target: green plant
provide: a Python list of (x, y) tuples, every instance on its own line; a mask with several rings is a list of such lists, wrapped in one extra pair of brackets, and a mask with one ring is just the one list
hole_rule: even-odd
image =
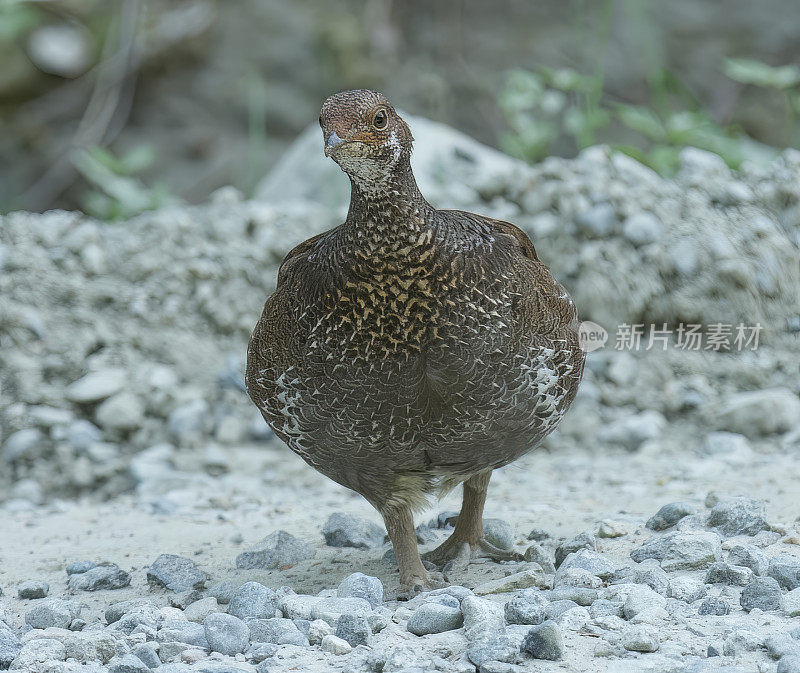
[(151, 145), (142, 145), (118, 158), (105, 148), (97, 147), (87, 150), (76, 150), (71, 157), (76, 168), (92, 187), (83, 195), (82, 204), (84, 211), (100, 219), (107, 220), (114, 220), (127, 218), (147, 210), (155, 209), (175, 200), (163, 186), (147, 187), (136, 175), (152, 164), (155, 159), (155, 152)]

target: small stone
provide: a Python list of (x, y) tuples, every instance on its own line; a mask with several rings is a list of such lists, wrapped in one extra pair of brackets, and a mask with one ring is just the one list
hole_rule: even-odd
[(496, 634), (505, 628), (505, 621), (502, 606), (489, 600), (473, 596), (467, 596), (461, 602), (462, 613), (464, 618), (464, 627), (467, 640), (474, 641)]
[(28, 673), (43, 673), (51, 671), (63, 670), (56, 662), (63, 662), (66, 658), (66, 650), (64, 645), (58, 640), (50, 638), (37, 638), (25, 642), (12, 664), (12, 670)]
[(800, 587), (789, 592), (783, 596), (784, 612), (790, 617), (795, 617), (800, 616)]
[(541, 542), (547, 539), (549, 539), (550, 535), (548, 532), (543, 529), (539, 528), (533, 528), (528, 534), (527, 539), (532, 540), (537, 542)]
[[(181, 620), (170, 620), (163, 621), (157, 635), (157, 639), (162, 645), (167, 642), (179, 642), (190, 646), (207, 648), (209, 645), (204, 624), (199, 624)], [(167, 659), (171, 658), (164, 654), (163, 647), (158, 651), (161, 657)], [(215, 613), (206, 618), (209, 619), (223, 613)]]
[(692, 603), (705, 597), (707, 590), (704, 583), (692, 577), (684, 575), (671, 578), (670, 585), (669, 596), (675, 599), (688, 603)]
[(235, 582), (229, 581), (224, 581), (214, 584), (209, 588), (208, 593), (210, 596), (215, 598), (219, 604), (228, 604), (231, 600), (238, 588)]
[(696, 513), (696, 509), (689, 504), (681, 502), (675, 502), (664, 505), (660, 508), (656, 514), (647, 521), (646, 527), (655, 531), (663, 531), (673, 526), (683, 518)]
[(736, 498), (727, 498), (718, 502), (712, 509), (708, 518), (708, 525), (716, 529), (723, 535), (727, 537), (739, 535), (755, 535), (760, 531), (770, 529), (766, 517), (764, 503), (751, 499), (738, 497)]
[(612, 539), (625, 536), (628, 533), (618, 524), (609, 520), (604, 520), (600, 522), (598, 529), (597, 536), (601, 538)]
[(722, 401), (716, 416), (718, 428), (743, 434), (751, 438), (757, 438), (771, 434), (787, 432), (795, 426), (800, 415), (800, 398), (787, 388), (774, 388), (741, 392), (729, 396)]
[(325, 636), (335, 634), (332, 626), (323, 620), (318, 619), (309, 622), (309, 626), (308, 637), (311, 645), (315, 645), (320, 644), (322, 640)]
[(217, 599), (210, 595), (209, 597), (193, 602), (184, 609), (184, 615), (186, 619), (193, 622), (202, 623), (208, 615), (219, 610)]
[(668, 533), (662, 536), (653, 537), (640, 547), (631, 551), (630, 556), (635, 562), (641, 562), (650, 557), (660, 561), (662, 568), (667, 572), (705, 568), (712, 563), (721, 559), (722, 553), (720, 538), (716, 533), (703, 531), (682, 531)]
[(555, 567), (558, 568), (568, 555), (584, 548), (596, 551), (597, 546), (595, 536), (588, 532), (584, 532), (561, 543), (555, 550)]
[(248, 645), (250, 633), (247, 624), (233, 615), (221, 613), (213, 613), (206, 618), (203, 623), (206, 639), (210, 648), (214, 651), (230, 657), (244, 652)]
[(514, 534), (513, 527), (507, 522), (503, 520), (494, 518), (483, 519), (484, 535), (486, 541), (498, 548), (505, 550), (511, 550), (514, 546)]
[(589, 610), (591, 618), (596, 620), (601, 617), (612, 616), (622, 618), (624, 614), (623, 608), (625, 603), (618, 601), (613, 601), (605, 599), (598, 599), (591, 604)]
[(705, 578), (705, 582), (709, 584), (719, 583), (737, 586), (745, 586), (752, 579), (754, 574), (752, 570), (746, 567), (734, 565), (721, 561), (713, 563), (708, 569)]
[(475, 641), (471, 641), (466, 653), (468, 658), (472, 663), (480, 668), (485, 664), (492, 661), (507, 662), (515, 661), (519, 652), (520, 645), (518, 641), (512, 640), (505, 631), (501, 631), (495, 633), (490, 636), (479, 639)]
[(342, 655), (349, 654), (353, 648), (347, 641), (335, 635), (326, 635), (322, 638), (321, 645), (321, 649), (324, 651), (329, 652), (335, 655)]
[(560, 599), (550, 602), (546, 607), (546, 613), (545, 611), (546, 620), (552, 620), (557, 621), (567, 612), (575, 608), (579, 607), (577, 603), (571, 600), (565, 599)]
[(652, 590), (649, 586), (643, 585), (635, 585), (628, 594), (624, 604), (623, 610), (625, 618), (629, 620), (642, 612), (655, 608), (663, 608), (666, 603), (666, 599), (661, 595)]
[(634, 245), (638, 247), (656, 242), (662, 237), (663, 231), (663, 225), (660, 219), (651, 213), (647, 212), (637, 212), (628, 217), (623, 224), (623, 236)]
[(782, 632), (774, 633), (766, 638), (764, 644), (769, 655), (775, 659), (779, 659), (788, 656), (796, 655), (800, 656), (800, 642), (792, 637), (792, 633)]
[(529, 563), (527, 569), (521, 572), (514, 573), (505, 577), (499, 578), (485, 582), (475, 587), (474, 592), (477, 595), (484, 595), (500, 593), (506, 593), (518, 590), (532, 587), (547, 588), (550, 584), (550, 580), (538, 564)]
[(408, 631), (418, 636), (440, 633), (460, 628), (463, 624), (463, 616), (459, 607), (448, 606), (439, 603), (429, 602), (422, 605), (414, 611), (407, 623)]
[(777, 667), (776, 673), (800, 673), (800, 654), (796, 655), (788, 655), (781, 658)]
[(137, 657), (150, 669), (154, 669), (161, 665), (161, 660), (153, 647), (148, 643), (141, 643), (133, 647), (130, 653)]
[(18, 596), (21, 599), (37, 599), (44, 598), (49, 594), (50, 586), (45, 582), (32, 580), (28, 580), (19, 584), (17, 588)]
[(87, 560), (77, 561), (69, 563), (66, 568), (66, 572), (68, 575), (81, 574), (86, 572), (97, 566), (97, 564), (91, 561)]
[(127, 391), (123, 391), (108, 398), (99, 405), (95, 413), (95, 418), (99, 426), (109, 433), (124, 433), (137, 429), (142, 425), (145, 414), (145, 405), (137, 395)]
[(108, 673), (150, 673), (150, 668), (138, 657), (132, 654), (123, 654), (125, 655), (116, 656), (109, 661), (108, 668)]
[(304, 647), (309, 645), (308, 637), (299, 630), (296, 624), (290, 619), (274, 617), (267, 619), (250, 619), (246, 622), (250, 630), (250, 638), (252, 642), (259, 643), (290, 644)]
[(781, 587), (790, 591), (800, 588), (800, 557), (784, 553), (773, 556), (770, 560), (767, 572), (770, 577), (775, 579)]
[(602, 427), (598, 435), (600, 441), (612, 445), (618, 445), (630, 451), (635, 451), (644, 443), (658, 438), (667, 424), (666, 420), (662, 414), (653, 410), (647, 410), (612, 422)]
[(643, 624), (627, 625), (622, 633), (622, 645), (626, 650), (635, 652), (650, 653), (657, 651), (659, 648), (659, 639), (656, 631), (653, 627)]
[(309, 544), (282, 530), (272, 533), (248, 550), (239, 554), (236, 559), (236, 567), (242, 569), (283, 569), (291, 567), (303, 561), (314, 557), (316, 550)]
[(16, 636), (10, 631), (0, 627), (0, 670), (4, 670), (8, 669), (11, 663), (17, 656), (22, 647), (22, 645)]
[(372, 607), (376, 607), (382, 604), (384, 592), (383, 586), (381, 582), (378, 578), (366, 575), (360, 572), (356, 572), (348, 576), (342, 581), (337, 589), (337, 596), (342, 597), (351, 597), (362, 598), (368, 601)]
[(537, 626), (533, 626), (525, 637), (521, 646), (522, 651), (529, 654), (535, 659), (539, 659), (555, 661), (561, 659), (563, 655), (564, 649), (563, 639), (559, 629), (555, 622), (549, 620)]
[(603, 580), (608, 579), (614, 574), (614, 564), (595, 551), (587, 548), (583, 548), (571, 553), (560, 563), (556, 577), (557, 579), (560, 574), (569, 569), (582, 569)]
[[(274, 643), (257, 643), (250, 644), (250, 646), (244, 654), (246, 661), (258, 664), (272, 658), (279, 651), (281, 646)], [(256, 672), (260, 673), (260, 670), (269, 673), (272, 669), (266, 666), (263, 668), (256, 667)]]
[(525, 561), (538, 563), (542, 568), (545, 573), (551, 574), (555, 573), (555, 566), (550, 554), (540, 545), (538, 543), (534, 543), (527, 548), (523, 556)]
[(575, 223), (581, 231), (590, 236), (598, 238), (602, 238), (608, 236), (618, 228), (618, 220), (616, 212), (613, 206), (608, 203), (600, 203), (578, 214), (575, 218)]
[(70, 589), (78, 591), (91, 591), (121, 589), (130, 585), (131, 578), (130, 574), (120, 569), (116, 564), (108, 563), (97, 565), (84, 573), (74, 574), (69, 577), (68, 584)]
[(269, 619), (275, 617), (279, 598), (273, 590), (257, 582), (247, 582), (237, 589), (230, 601), (227, 613), (246, 621), (253, 619)]
[(720, 597), (707, 597), (702, 601), (698, 607), (698, 615), (711, 615), (722, 616), (730, 613), (730, 606), (726, 600)]
[(639, 584), (645, 584), (659, 594), (667, 596), (670, 590), (670, 580), (667, 574), (654, 559), (647, 559), (636, 566), (630, 576), (630, 581)]
[(44, 436), (38, 429), (30, 428), (25, 428), (9, 435), (3, 445), (2, 455), (4, 460), (10, 463), (20, 459), (31, 453), (44, 442)]
[(353, 647), (360, 645), (370, 645), (372, 634), (372, 630), (366, 618), (360, 615), (342, 614), (337, 621), (335, 635), (340, 638), (346, 641)]
[(743, 609), (749, 612), (754, 609), (758, 608), (764, 611), (781, 610), (782, 597), (780, 585), (773, 577), (754, 577), (743, 590), (740, 599), (740, 603)]
[(366, 599), (356, 598), (345, 598), (331, 597), (318, 600), (311, 607), (309, 619), (323, 619), (333, 626), (337, 624), (339, 619), (344, 615), (358, 616), (367, 617), (372, 611), (372, 607)]
[(164, 587), (176, 593), (180, 593), (195, 589), (203, 589), (208, 576), (204, 571), (200, 570), (192, 560), (181, 556), (170, 554), (160, 554), (147, 570), (147, 580), (151, 587)]
[(84, 419), (77, 419), (68, 426), (66, 430), (66, 439), (68, 444), (74, 449), (79, 452), (83, 452), (89, 449), (89, 447), (101, 440), (102, 434), (99, 428), (89, 421)]
[(70, 601), (66, 601), (61, 599), (48, 599), (43, 603), (38, 605), (26, 613), (25, 620), (28, 625), (36, 629), (44, 629), (52, 627), (67, 629), (73, 619), (79, 616), (80, 612), (80, 608)]
[(82, 404), (97, 402), (112, 396), (123, 389), (128, 379), (128, 374), (124, 369), (109, 368), (104, 370), (90, 373), (69, 385), (65, 391), (66, 398), (71, 401)]
[(764, 576), (768, 574), (770, 559), (763, 551), (754, 545), (744, 544), (738, 544), (731, 547), (728, 557), (728, 562), (734, 565), (743, 566), (751, 569), (755, 575)]
[(329, 546), (338, 547), (372, 548), (382, 545), (385, 537), (385, 531), (381, 527), (370, 521), (351, 515), (337, 512), (330, 515), (322, 530), (326, 542)]

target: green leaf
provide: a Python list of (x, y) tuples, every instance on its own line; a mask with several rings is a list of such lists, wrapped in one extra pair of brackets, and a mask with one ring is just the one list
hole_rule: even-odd
[(800, 83), (800, 68), (790, 65), (774, 67), (756, 60), (743, 58), (744, 59), (726, 59), (724, 66), (724, 71), (727, 76), (734, 80), (742, 83), (779, 89), (785, 89), (793, 87)]
[(662, 122), (652, 110), (640, 106), (624, 105), (622, 104), (615, 107), (615, 115), (619, 121), (629, 128), (641, 134), (651, 140), (662, 143), (667, 141), (667, 133)]

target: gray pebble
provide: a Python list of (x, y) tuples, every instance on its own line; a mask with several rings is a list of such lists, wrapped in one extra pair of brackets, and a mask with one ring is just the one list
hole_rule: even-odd
[(330, 597), (316, 601), (311, 607), (309, 615), (311, 619), (322, 619), (334, 626), (342, 615), (351, 615), (367, 617), (372, 611), (372, 607), (366, 599), (356, 598), (348, 598)]
[(795, 655), (800, 656), (800, 642), (793, 638), (790, 633), (782, 632), (784, 633), (774, 633), (765, 639), (764, 645), (768, 653), (772, 658), (777, 659), (787, 656), (791, 656)]
[(633, 568), (629, 578), (629, 581), (639, 584), (647, 585), (657, 593), (663, 596), (669, 595), (670, 589), (670, 580), (668, 575), (661, 567), (658, 562), (652, 559), (647, 559)]
[(117, 368), (108, 368), (103, 370), (92, 372), (67, 386), (65, 393), (66, 398), (71, 401), (83, 404), (97, 402), (107, 398), (119, 392), (123, 389), (129, 378), (125, 370)]
[(782, 598), (781, 589), (779, 584), (773, 577), (754, 577), (743, 590), (740, 599), (740, 603), (743, 609), (749, 612), (754, 608), (758, 608), (764, 611), (781, 610)]
[(663, 229), (663, 225), (661, 221), (658, 217), (651, 213), (643, 211), (631, 215), (624, 221), (622, 234), (625, 238), (637, 247), (656, 242), (662, 237)]
[(669, 596), (673, 598), (687, 603), (691, 603), (701, 599), (706, 596), (707, 590), (705, 584), (699, 580), (687, 575), (674, 577), (670, 581)]
[(616, 212), (613, 206), (608, 203), (600, 203), (578, 214), (575, 218), (575, 223), (579, 228), (583, 232), (587, 235), (599, 238), (609, 236), (618, 227), (618, 220)]
[(635, 652), (650, 653), (657, 651), (659, 648), (659, 641), (657, 633), (653, 627), (643, 624), (633, 624), (625, 627), (622, 633), (622, 645), (626, 650)]
[(289, 567), (314, 556), (316, 551), (311, 545), (297, 538), (286, 531), (280, 530), (272, 533), (248, 550), (236, 556), (236, 567), (242, 569), (272, 569)]
[(33, 628), (40, 629), (44, 629), (52, 627), (67, 629), (74, 618), (78, 617), (80, 613), (80, 608), (73, 602), (60, 599), (54, 598), (36, 606), (26, 613), (25, 620), (27, 624)]
[(538, 625), (544, 622), (546, 618), (546, 612), (549, 602), (540, 590), (532, 589), (525, 589), (505, 604), (504, 609), (504, 614), (506, 621), (510, 624), (533, 625)]
[(342, 581), (337, 589), (337, 596), (342, 597), (351, 597), (362, 598), (366, 600), (375, 608), (383, 603), (384, 589), (382, 583), (378, 578), (366, 575), (360, 572), (356, 572), (348, 576)]
[(176, 593), (180, 593), (196, 589), (203, 589), (208, 576), (204, 571), (200, 570), (192, 560), (181, 556), (170, 554), (160, 554), (147, 570), (147, 580), (150, 585), (156, 587), (164, 587)]
[(22, 646), (17, 637), (9, 630), (0, 628), (0, 670), (4, 670), (8, 669), (11, 663), (17, 656)]
[(688, 570), (704, 568), (716, 561), (721, 560), (722, 554), (720, 538), (716, 533), (704, 531), (680, 531), (650, 538), (646, 543), (630, 552), (631, 558), (638, 563), (650, 558), (660, 561), (662, 568), (668, 572), (679, 570)]
[(711, 615), (720, 616), (730, 614), (730, 606), (724, 598), (718, 597), (707, 597), (701, 601), (698, 607), (698, 615)]
[(273, 590), (257, 582), (247, 582), (237, 589), (229, 602), (228, 613), (245, 621), (252, 619), (269, 619), (275, 617), (279, 598)]
[(353, 647), (360, 645), (369, 645), (372, 637), (372, 630), (365, 616), (350, 614), (342, 614), (337, 621), (335, 635), (340, 638), (346, 641)]
[(800, 655), (789, 655), (781, 658), (778, 664), (776, 673), (800, 673)]
[(598, 591), (595, 589), (577, 586), (560, 586), (553, 589), (550, 597), (553, 602), (566, 601), (573, 602), (580, 606), (588, 606), (598, 599)]
[(216, 598), (219, 604), (228, 604), (237, 590), (237, 584), (231, 581), (225, 581), (214, 584), (208, 589), (208, 595)]
[(102, 434), (99, 428), (88, 420), (82, 419), (78, 419), (71, 423), (66, 430), (66, 439), (68, 444), (78, 452), (83, 452), (89, 449), (89, 447), (101, 440)]
[[(182, 620), (167, 620), (162, 623), (157, 635), (157, 639), (159, 643), (173, 642), (179, 642), (198, 647), (207, 648), (209, 645), (204, 624), (200, 624)], [(163, 650), (160, 650), (160, 655), (165, 656)]]
[(4, 460), (10, 463), (18, 460), (32, 454), (41, 446), (45, 439), (43, 434), (38, 429), (26, 428), (13, 433), (6, 439), (3, 445), (2, 454)]
[(788, 554), (782, 553), (774, 556), (770, 559), (767, 573), (770, 577), (775, 579), (781, 587), (790, 591), (795, 589), (800, 588), (800, 557)]
[(574, 608), (579, 607), (577, 603), (571, 600), (557, 600), (546, 605), (546, 620), (557, 620), (566, 612)]
[(606, 599), (598, 599), (592, 603), (589, 609), (590, 615), (593, 619), (605, 616), (613, 616), (622, 618), (624, 615), (623, 607), (624, 603), (620, 601), (613, 601)]
[(250, 631), (250, 640), (255, 643), (261, 643), (288, 644), (300, 646), (309, 646), (308, 637), (298, 629), (293, 620), (275, 617), (267, 619), (250, 619), (246, 621)]
[(140, 643), (132, 648), (131, 653), (132, 654), (137, 657), (150, 669), (154, 669), (161, 665), (161, 660), (153, 647), (145, 643)]
[(506, 550), (514, 549), (514, 534), (513, 527), (507, 522), (503, 520), (494, 518), (483, 519), (484, 535), (486, 541), (498, 548)]
[(83, 573), (70, 575), (68, 582), (69, 589), (84, 591), (112, 590), (124, 588), (130, 585), (131, 578), (129, 573), (122, 570), (115, 564), (107, 563), (109, 564), (100, 564)]
[(382, 545), (385, 537), (385, 530), (373, 522), (351, 515), (335, 511), (327, 520), (322, 530), (326, 542), (329, 546), (338, 547), (372, 548)]
[(748, 535), (752, 536), (763, 530), (767, 530), (769, 526), (766, 517), (764, 503), (748, 498), (736, 497), (738, 498), (727, 498), (720, 501), (712, 508), (708, 518), (708, 525), (716, 529), (723, 535), (727, 537), (742, 535)]
[(525, 561), (538, 563), (541, 566), (545, 573), (551, 574), (555, 573), (555, 566), (551, 556), (542, 546), (537, 543), (528, 546), (523, 556)]
[(727, 560), (730, 564), (747, 567), (753, 571), (755, 575), (764, 576), (768, 574), (770, 559), (763, 551), (754, 545), (746, 544), (738, 544), (731, 547)]
[(563, 639), (560, 630), (555, 622), (548, 620), (540, 625), (532, 627), (523, 641), (521, 648), (523, 652), (530, 654), (533, 658), (555, 661), (562, 658), (564, 651)]
[(568, 569), (582, 569), (601, 579), (609, 579), (614, 573), (614, 564), (592, 549), (582, 548), (567, 555), (559, 565), (556, 579)]
[(595, 536), (588, 532), (584, 532), (572, 538), (566, 540), (559, 545), (555, 551), (555, 567), (558, 568), (568, 555), (584, 548), (596, 551), (596, 540)]
[(427, 602), (417, 608), (408, 620), (407, 625), (408, 631), (418, 636), (440, 633), (460, 628), (463, 624), (463, 616), (458, 605), (454, 607), (435, 602)]
[(49, 593), (50, 587), (46, 582), (33, 580), (28, 580), (19, 584), (17, 588), (18, 596), (21, 599), (36, 599), (45, 598)]
[(69, 575), (80, 574), (85, 573), (98, 565), (92, 561), (86, 560), (72, 562), (66, 566), (66, 573)]
[(662, 506), (646, 523), (646, 527), (655, 531), (663, 531), (673, 526), (685, 517), (696, 513), (696, 509), (691, 505), (683, 502), (674, 502)]
[(500, 631), (489, 637), (487, 637), (471, 642), (467, 650), (467, 658), (474, 664), (479, 667), (488, 662), (492, 661), (496, 661), (509, 663), (515, 661), (519, 651), (519, 644), (510, 638), (504, 631)]
[(533, 528), (528, 534), (527, 539), (532, 540), (538, 542), (542, 542), (550, 537), (549, 533), (543, 529), (539, 528)]
[(150, 668), (138, 657), (132, 654), (125, 654), (113, 657), (108, 663), (108, 673), (150, 673)]
[(229, 656), (243, 653), (247, 647), (250, 634), (247, 624), (233, 615), (221, 613), (213, 613), (206, 618), (203, 623), (206, 639), (210, 648), (214, 651)]
[(753, 578), (754, 574), (751, 569), (743, 566), (734, 565), (721, 561), (713, 563), (708, 569), (705, 578), (705, 582), (709, 584), (719, 583), (737, 586), (745, 586)]
[[(272, 658), (280, 650), (280, 645), (273, 643), (269, 643), (255, 642), (245, 651), (244, 655), (247, 661), (258, 664)], [(266, 671), (270, 671), (272, 669), (267, 668)]]

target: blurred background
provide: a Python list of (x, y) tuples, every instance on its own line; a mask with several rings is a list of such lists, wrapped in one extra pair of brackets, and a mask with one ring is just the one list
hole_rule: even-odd
[(333, 91), (356, 87), (378, 88), (409, 111), (441, 121), (531, 163), (551, 154), (570, 157), (593, 143), (608, 143), (668, 176), (677, 171), (679, 148), (689, 144), (719, 153), (732, 168), (746, 160), (767, 161), (781, 148), (800, 144), (800, 43), (796, 0), (743, 1), (563, 0), (481, 2), (477, 0), (332, 0), (323, 3), (306, 0), (122, 0), (0, 0), (0, 210), (79, 209), (103, 219), (116, 219), (176, 201), (201, 202), (217, 187), (233, 184), (247, 196), (293, 138), (316, 117), (322, 100)]

